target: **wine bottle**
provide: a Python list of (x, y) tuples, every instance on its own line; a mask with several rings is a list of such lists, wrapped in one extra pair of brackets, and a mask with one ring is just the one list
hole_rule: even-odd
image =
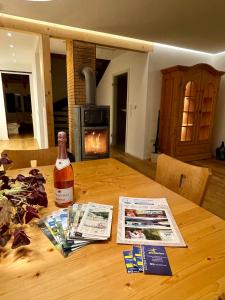
[(67, 154), (66, 145), (67, 140), (65, 132), (59, 132), (58, 135), (58, 155), (55, 166), (54, 171), (54, 184), (55, 198), (55, 202), (56, 206), (61, 207), (66, 207), (72, 204), (73, 203), (74, 191), (74, 176), (73, 169)]

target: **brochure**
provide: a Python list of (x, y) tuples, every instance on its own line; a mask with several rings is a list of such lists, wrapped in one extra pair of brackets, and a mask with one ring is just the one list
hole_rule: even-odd
[(140, 245), (142, 246), (133, 246), (133, 250), (127, 250), (123, 251), (123, 255), (126, 269), (128, 273), (139, 273), (150, 274), (163, 275), (172, 276), (172, 273), (167, 255), (164, 247), (162, 246)]
[(166, 275), (171, 276), (172, 274), (167, 255), (164, 247), (162, 246), (157, 246), (143, 245), (142, 248), (143, 264), (144, 268), (144, 272), (145, 274), (149, 274)]
[(114, 208), (110, 205), (102, 205), (94, 203), (89, 203), (89, 204), (85, 211), (82, 219), (78, 227), (77, 231), (82, 234), (83, 237), (97, 239), (108, 239), (110, 235), (111, 230), (112, 216), (112, 208)]
[(94, 203), (85, 204), (75, 204), (68, 208), (59, 210), (46, 217), (39, 221), (38, 225), (43, 232), (53, 244), (66, 258), (69, 254), (86, 245), (96, 241), (105, 240), (109, 239), (111, 233), (112, 213), (113, 206)]
[(138, 273), (139, 271), (139, 270), (136, 264), (136, 260), (134, 260), (133, 252), (131, 251), (123, 251), (124, 260), (127, 271), (127, 273)]
[(120, 197), (119, 202), (118, 227), (117, 228), (117, 243), (124, 244), (131, 244), (154, 245), (162, 246), (185, 247), (186, 245), (174, 219), (166, 199), (164, 198), (140, 198)]

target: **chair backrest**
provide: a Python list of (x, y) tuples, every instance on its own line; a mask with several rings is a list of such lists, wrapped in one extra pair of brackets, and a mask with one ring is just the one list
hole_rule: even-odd
[(12, 166), (11, 164), (10, 169), (14, 169), (21, 168), (31, 167), (31, 160), (36, 160), (37, 162), (37, 166), (41, 166), (54, 164), (56, 160), (58, 152), (58, 148), (56, 147), (51, 147), (46, 149), (30, 150), (5, 150), (1, 153), (5, 153), (8, 155), (9, 159), (13, 161)]
[(202, 205), (202, 203), (209, 177), (211, 173), (210, 169), (191, 165), (178, 160), (164, 154), (160, 154), (157, 161), (156, 177), (156, 181), (161, 184), (175, 192), (194, 202), (199, 205)]

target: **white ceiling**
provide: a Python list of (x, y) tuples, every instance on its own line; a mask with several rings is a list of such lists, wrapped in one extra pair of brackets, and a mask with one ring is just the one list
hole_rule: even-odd
[[(97, 46), (96, 49), (96, 58), (98, 59), (102, 59), (111, 60), (116, 57), (124, 53), (126, 51), (113, 48), (101, 46)], [(51, 53), (66, 55), (66, 41), (61, 39), (50, 38), (50, 49)]]
[[(10, 66), (11, 70), (17, 69), (18, 66), (31, 65), (33, 60), (37, 43), (37, 35), (23, 33), (19, 32), (11, 31), (0, 29), (0, 70), (5, 70), (5, 66)], [(120, 55), (125, 51), (103, 47), (97, 47), (96, 52), (96, 57), (98, 58), (110, 60)], [(51, 53), (66, 54), (66, 45), (65, 40), (50, 38), (50, 47)], [(13, 44), (13, 48), (9, 46)], [(9, 33), (12, 36), (8, 36)]]
[(0, 12), (15, 15), (56, 23), (121, 35), (192, 49), (214, 53), (225, 51), (225, 0), (122, 0), (118, 1), (106, 0), (57, 0), (46, 2), (38, 2), (22, 0), (0, 0)]
[[(30, 65), (32, 61), (32, 57), (34, 56), (35, 46), (37, 41), (37, 37), (35, 35), (27, 34), (4, 30), (0, 30), (0, 39), (1, 43), (0, 50), (0, 69), (4, 69), (4, 66), (9, 65), (13, 67), (15, 65), (23, 65), (28, 64)], [(12, 34), (10, 35), (12, 36), (8, 36), (8, 33)], [(13, 48), (10, 47), (10, 45), (13, 45)]]

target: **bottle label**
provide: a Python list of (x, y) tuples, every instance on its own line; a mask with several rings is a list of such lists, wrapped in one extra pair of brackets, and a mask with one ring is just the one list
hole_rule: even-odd
[(60, 203), (58, 204), (72, 202), (73, 200), (73, 187), (69, 187), (71, 188), (60, 189), (56, 188), (54, 189), (55, 191), (55, 198), (56, 202)]
[(56, 165), (55, 165), (58, 170), (61, 170), (65, 168), (70, 165), (70, 161), (69, 158), (65, 158), (67, 159), (57, 159), (56, 161)]

